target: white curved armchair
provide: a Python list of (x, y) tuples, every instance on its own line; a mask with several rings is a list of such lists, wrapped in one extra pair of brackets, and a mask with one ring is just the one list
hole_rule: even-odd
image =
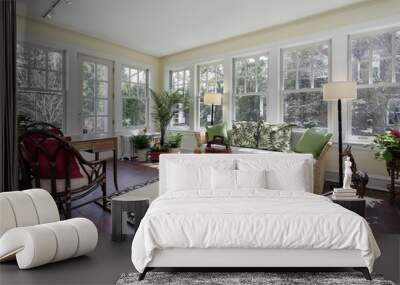
[(35, 267), (49, 263), (83, 255), (95, 249), (98, 239), (98, 235), (96, 227), (90, 220), (83, 218), (77, 218), (61, 221), (59, 215), (57, 207), (52, 197), (46, 190), (40, 189), (29, 189), (31, 190), (7, 192), (0, 193), (0, 262), (16, 258), (18, 265), (20, 269), (26, 269)]

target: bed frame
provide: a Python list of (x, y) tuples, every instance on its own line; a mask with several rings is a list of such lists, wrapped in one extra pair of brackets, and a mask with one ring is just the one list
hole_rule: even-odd
[(216, 249), (170, 248), (172, 249), (155, 250), (152, 260), (145, 269), (139, 276), (139, 280), (143, 280), (147, 272), (159, 268), (230, 268), (236, 271), (242, 271), (258, 269), (284, 268), (290, 269), (288, 268), (352, 268), (363, 273), (364, 277), (368, 280), (372, 279), (359, 250), (340, 250), (318, 249), (235, 249), (237, 248)]

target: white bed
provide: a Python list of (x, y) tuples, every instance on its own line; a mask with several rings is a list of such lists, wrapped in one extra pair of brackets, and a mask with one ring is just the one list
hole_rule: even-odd
[(312, 194), (312, 172), (313, 158), (309, 155), (287, 154), (246, 155), (213, 155), (162, 155), (160, 163), (160, 197), (153, 202), (141, 223), (135, 236), (132, 246), (132, 262), (143, 278), (148, 268), (161, 267), (347, 267), (362, 268), (367, 278), (372, 270), (374, 260), (381, 254), (368, 224), (362, 217), (331, 202), (328, 198)]

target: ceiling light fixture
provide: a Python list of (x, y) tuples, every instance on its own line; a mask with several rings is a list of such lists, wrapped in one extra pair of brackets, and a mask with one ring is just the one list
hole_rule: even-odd
[[(53, 15), (53, 13), (55, 9), (63, 0), (55, 0), (42, 16), (43, 18), (47, 19), (51, 19)], [(72, 1), (70, 0), (64, 0), (65, 4), (70, 5), (72, 5)]]

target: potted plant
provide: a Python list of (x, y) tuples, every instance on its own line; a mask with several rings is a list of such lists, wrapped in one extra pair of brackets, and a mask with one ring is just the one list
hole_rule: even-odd
[(178, 104), (181, 104), (186, 107), (188, 104), (188, 99), (181, 90), (171, 91), (164, 91), (161, 93), (157, 93), (152, 90), (150, 90), (151, 97), (153, 102), (153, 110), (152, 115), (155, 125), (160, 131), (160, 141), (154, 145), (154, 146), (150, 151), (150, 155), (151, 161), (156, 162), (159, 160), (159, 154), (169, 152), (169, 147), (165, 140), (166, 132), (169, 125), (172, 119), (179, 111)]
[(381, 159), (387, 162), (391, 162), (393, 158), (400, 158), (400, 129), (392, 129), (382, 134), (378, 134), (374, 137), (372, 145), (372, 150), (374, 150), (374, 154), (376, 159)]
[(168, 138), (168, 146), (170, 150), (171, 153), (178, 153), (180, 152), (180, 148), (182, 143), (183, 136), (181, 133), (177, 133), (177, 134), (170, 135)]
[(147, 153), (150, 145), (151, 137), (145, 134), (141, 135), (137, 135), (132, 137), (131, 139), (135, 147), (135, 152), (138, 157), (138, 160), (142, 161), (146, 161), (147, 159)]

